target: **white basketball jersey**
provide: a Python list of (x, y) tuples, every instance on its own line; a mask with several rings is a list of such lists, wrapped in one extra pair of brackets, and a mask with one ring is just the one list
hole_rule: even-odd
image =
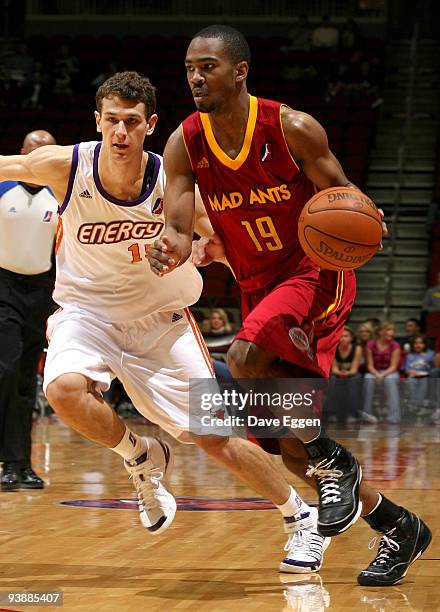
[(74, 146), (71, 170), (66, 197), (59, 209), (60, 217), (56, 249), (57, 270), (54, 299), (61, 306), (77, 306), (95, 314), (102, 320), (118, 322), (140, 319), (153, 312), (174, 310), (193, 304), (199, 299), (202, 289), (202, 279), (195, 267), (188, 261), (171, 273), (159, 279), (151, 270), (146, 255), (152, 243), (159, 237), (164, 227), (164, 220), (162, 200), (164, 191), (165, 177), (161, 156), (150, 152), (147, 167), (149, 179), (146, 189), (137, 199), (129, 201), (120, 200), (105, 191), (98, 174), (98, 162), (101, 142), (85, 142)]
[(57, 202), (53, 194), (47, 187), (33, 188), (25, 184), (14, 181), (5, 181), (0, 183), (0, 267), (21, 275), (36, 275), (50, 270), (52, 264), (51, 259), (57, 221)]

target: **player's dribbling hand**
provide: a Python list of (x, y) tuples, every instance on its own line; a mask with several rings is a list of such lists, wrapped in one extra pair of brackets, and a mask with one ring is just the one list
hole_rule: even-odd
[(218, 235), (214, 233), (211, 237), (207, 237), (201, 238), (192, 242), (192, 247), (191, 260), (194, 265), (199, 267), (206, 266), (216, 260), (219, 260), (225, 257), (225, 252), (223, 244)]
[(177, 249), (177, 243), (173, 241), (167, 236), (163, 235), (160, 239), (156, 240), (151, 247), (149, 251), (148, 258), (151, 270), (158, 276), (160, 277), (174, 270), (180, 264), (181, 258), (180, 254)]
[[(378, 211), (381, 217), (382, 221), (382, 237), (386, 237), (388, 235), (388, 231), (386, 223), (383, 221), (384, 217), (384, 212), (383, 210), (379, 208)], [(381, 240), (380, 245), (380, 249), (378, 250), (382, 250), (383, 249), (383, 245)]]

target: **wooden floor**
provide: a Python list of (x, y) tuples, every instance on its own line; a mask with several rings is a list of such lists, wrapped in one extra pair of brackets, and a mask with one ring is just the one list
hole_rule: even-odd
[[(34, 429), (34, 466), (49, 484), (44, 491), (0, 493), (0, 591), (64, 591), (64, 610), (120, 612), (167, 610), (225, 611), (246, 610), (319, 612), (324, 611), (440, 611), (440, 433), (435, 429), (416, 428), (397, 437), (384, 431), (381, 438), (368, 436), (347, 442), (364, 463), (364, 474), (392, 499), (419, 513), (429, 524), (434, 534), (433, 543), (399, 586), (387, 588), (362, 588), (356, 584), (356, 575), (375, 555), (367, 547), (374, 534), (361, 519), (348, 532), (333, 539), (319, 577), (281, 575), (277, 570), (285, 541), (279, 513), (273, 509), (209, 510), (210, 507), (239, 507), (247, 502), (214, 500), (229, 498), (251, 498), (255, 495), (227, 473), (218, 469), (197, 449), (176, 444), (176, 465), (173, 478), (174, 492), (181, 500), (182, 510), (177, 513), (173, 526), (161, 536), (153, 538), (141, 526), (132, 503), (132, 488), (118, 456), (84, 441), (61, 424), (47, 422), (47, 418), (39, 420)], [(100, 504), (117, 506), (108, 508), (61, 505), (60, 502), (86, 500), (93, 504), (111, 499)], [(296, 483), (298, 490), (309, 502), (314, 499), (313, 491)], [(45, 610), (49, 607), (5, 606), (8, 610)], [(132, 428), (143, 433), (155, 433), (154, 429), (136, 423)]]

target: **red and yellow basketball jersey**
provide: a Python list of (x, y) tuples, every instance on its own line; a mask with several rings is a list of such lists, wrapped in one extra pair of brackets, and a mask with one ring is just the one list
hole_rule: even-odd
[(221, 149), (215, 139), (208, 114), (196, 112), (187, 118), (182, 124), (183, 137), (202, 198), (213, 228), (223, 241), (229, 262), (243, 291), (253, 291), (288, 277), (295, 271), (302, 260), (307, 259), (307, 264), (313, 266), (304, 253), (298, 241), (298, 218), (304, 205), (316, 191), (312, 183), (297, 166), (286, 143), (281, 121), (281, 103), (250, 96), (249, 115), (243, 145), (237, 157), (233, 160)]

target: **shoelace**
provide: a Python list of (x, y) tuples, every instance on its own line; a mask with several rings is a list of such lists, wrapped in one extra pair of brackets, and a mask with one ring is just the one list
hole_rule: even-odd
[[(381, 537), (377, 556), (376, 557), (373, 562), (373, 565), (384, 565), (389, 561), (391, 552), (393, 551), (396, 552), (400, 549), (400, 545), (394, 540), (390, 536), (395, 532), (395, 528), (387, 533)], [(370, 542), (368, 548), (373, 549), (377, 541), (377, 535)]]
[(309, 466), (306, 475), (310, 477), (315, 476), (319, 481), (321, 488), (321, 498), (322, 504), (334, 503), (340, 501), (341, 501), (339, 484), (339, 480), (343, 475), (342, 471), (331, 467), (331, 466), (335, 460), (335, 458), (329, 460), (325, 459), (316, 464), (316, 466)]
[(321, 559), (323, 538), (317, 534), (307, 530), (300, 530), (290, 535), (284, 548), (284, 550), (290, 553), (293, 550), (300, 553), (305, 552), (314, 558), (318, 561)]
[(132, 479), (137, 492), (138, 500), (138, 505), (142, 506), (148, 510), (155, 508), (158, 505), (155, 497), (155, 492), (158, 488), (164, 473), (158, 471), (154, 475), (150, 469), (145, 480), (141, 479), (139, 473), (134, 472), (129, 474), (129, 479)]

